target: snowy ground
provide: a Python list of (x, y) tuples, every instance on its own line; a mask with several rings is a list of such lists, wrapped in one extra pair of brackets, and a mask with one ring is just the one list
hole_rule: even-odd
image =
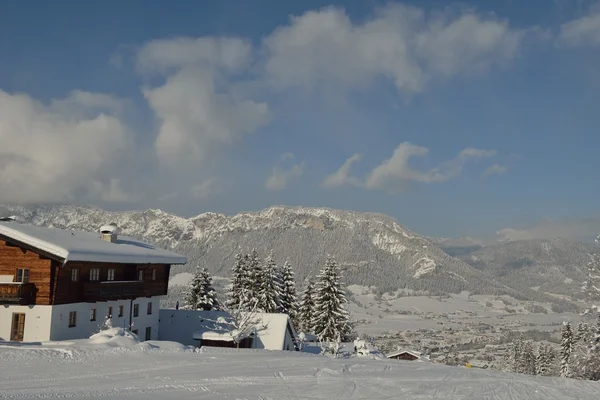
[(0, 343), (0, 399), (71, 398), (121, 398), (151, 400), (156, 399), (368, 399), (479, 399), (483, 400), (520, 399), (575, 399), (584, 400), (598, 399), (600, 383), (552, 378), (536, 377), (423, 363), (372, 360), (363, 358), (333, 359), (323, 356), (292, 352), (275, 352), (252, 350), (211, 349), (200, 351), (173, 343), (156, 341), (140, 343), (122, 337), (108, 340), (60, 342), (54, 344), (15, 346)]

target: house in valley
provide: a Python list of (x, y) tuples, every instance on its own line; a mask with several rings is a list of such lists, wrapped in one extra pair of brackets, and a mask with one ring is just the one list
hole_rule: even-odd
[(291, 320), (287, 314), (275, 313), (248, 313), (241, 316), (242, 320), (247, 317), (247, 321), (242, 328), (229, 313), (222, 311), (209, 311), (161, 309), (160, 313), (159, 328), (159, 338), (163, 340), (176, 341), (187, 345), (219, 347), (266, 349), (267, 350), (287, 350), (292, 351), (297, 350), (295, 343), (296, 333)]
[(404, 360), (409, 361), (429, 361), (429, 356), (425, 356), (421, 354), (421, 352), (416, 351), (408, 349), (400, 349), (386, 355), (388, 359)]
[(145, 340), (158, 339), (159, 297), (166, 295), (171, 265), (187, 263), (185, 257), (133, 238), (119, 235), (119, 229), (113, 224), (102, 226), (98, 233), (94, 233), (41, 227), (11, 222), (0, 222), (0, 340), (23, 341), (27, 342), (86, 338), (98, 331), (108, 316), (113, 326), (128, 328)]

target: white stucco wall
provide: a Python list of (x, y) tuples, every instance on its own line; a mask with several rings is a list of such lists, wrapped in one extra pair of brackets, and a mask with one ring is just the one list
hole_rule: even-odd
[(159, 316), (159, 340), (172, 341), (188, 345), (199, 346), (199, 341), (193, 339), (194, 332), (202, 329), (203, 324), (200, 311), (192, 310), (187, 310), (161, 309)]
[[(156, 296), (149, 298), (140, 298), (133, 300), (124, 300), (93, 303), (78, 303), (50, 306), (18, 306), (14, 305), (6, 306), (0, 306), (0, 340), (10, 340), (10, 333), (12, 322), (12, 313), (25, 313), (24, 342), (57, 340), (84, 339), (99, 331), (104, 321), (108, 311), (108, 307), (112, 306), (112, 325), (116, 327), (129, 327), (131, 304), (139, 304), (139, 317), (133, 317), (133, 330), (137, 330), (141, 340), (145, 339), (145, 327), (151, 327), (151, 340), (158, 339), (159, 300), (161, 296)], [(70, 311), (77, 311), (76, 327), (69, 327), (69, 315)], [(91, 308), (96, 308), (96, 321), (90, 321), (90, 312)], [(147, 305), (149, 301), (153, 303), (151, 315), (147, 315)], [(123, 317), (118, 317), (118, 305), (123, 305)]]
[(25, 313), (24, 342), (30, 342), (45, 341), (49, 340), (50, 334), (50, 324), (52, 313), (52, 306), (32, 306), (10, 305), (0, 305), (0, 340), (10, 341), (12, 322), (12, 313)]
[[(139, 298), (132, 301), (128, 300), (111, 301), (94, 303), (77, 303), (53, 306), (50, 340), (59, 340), (80, 339), (87, 338), (94, 333), (98, 332), (105, 319), (108, 311), (108, 307), (113, 307), (112, 316), (112, 325), (115, 327), (122, 327), (129, 328), (130, 315), (130, 311), (135, 304), (139, 304), (139, 317), (133, 317), (133, 325), (132, 330), (138, 330), (138, 334), (141, 340), (145, 340), (145, 330), (147, 326), (152, 328), (152, 340), (158, 339), (159, 296), (155, 296), (150, 298)], [(72, 310), (77, 312), (77, 322), (75, 327), (69, 327), (69, 314)], [(90, 310), (96, 307), (96, 321), (90, 321)], [(151, 315), (147, 315), (147, 305), (148, 301), (153, 303)], [(118, 317), (118, 306), (123, 304), (124, 312), (122, 317)]]

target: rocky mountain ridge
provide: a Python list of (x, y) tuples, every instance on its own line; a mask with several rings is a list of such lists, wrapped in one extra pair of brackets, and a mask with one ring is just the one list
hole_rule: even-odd
[(217, 276), (228, 276), (236, 253), (248, 252), (255, 247), (263, 257), (271, 251), (278, 262), (290, 261), (294, 267), (299, 283), (306, 278), (315, 276), (322, 266), (327, 255), (332, 254), (344, 268), (345, 279), (348, 284), (375, 286), (382, 292), (403, 289), (423, 290), (433, 294), (457, 293), (463, 290), (485, 294), (508, 294), (525, 299), (540, 299), (543, 295), (530, 285), (517, 285), (501, 276), (495, 269), (473, 264), (460, 254), (462, 260), (443, 250), (429, 238), (413, 233), (394, 219), (382, 214), (320, 208), (275, 206), (256, 212), (244, 212), (231, 216), (209, 212), (190, 218), (184, 218), (159, 210), (109, 212), (96, 207), (56, 206), (6, 207), (23, 222), (37, 225), (91, 231), (95, 231), (102, 225), (113, 222), (119, 226), (124, 234), (140, 238), (186, 255), (190, 261), (187, 265), (174, 267), (173, 274), (193, 271), (197, 265), (206, 267)]

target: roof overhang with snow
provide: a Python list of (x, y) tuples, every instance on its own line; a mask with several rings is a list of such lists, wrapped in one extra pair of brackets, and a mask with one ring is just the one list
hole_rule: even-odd
[(65, 263), (69, 261), (141, 264), (187, 264), (187, 258), (178, 254), (138, 240), (130, 237), (121, 236), (113, 243), (102, 240), (101, 235), (97, 233), (67, 230), (55, 228), (47, 228), (26, 224), (0, 222), (0, 238), (26, 248), (30, 249), (50, 258)]

